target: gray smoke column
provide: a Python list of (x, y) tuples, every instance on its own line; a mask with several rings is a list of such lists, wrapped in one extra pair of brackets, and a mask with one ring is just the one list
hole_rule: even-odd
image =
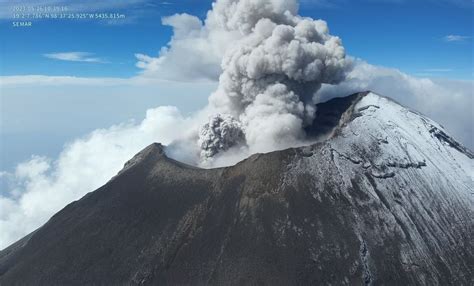
[(205, 160), (212, 157), (221, 151), (226, 151), (232, 147), (240, 145), (245, 142), (245, 137), (242, 130), (241, 124), (231, 116), (218, 114), (210, 118), (209, 122), (204, 125), (200, 130), (199, 135), (199, 143), (201, 150), (201, 157)]
[[(224, 72), (220, 75), (218, 89), (212, 94), (209, 100), (212, 107), (222, 114), (229, 115), (239, 121), (247, 144), (251, 152), (267, 151), (293, 145), (305, 139), (304, 126), (312, 123), (315, 113), (313, 96), (323, 83), (336, 84), (343, 81), (351, 65), (345, 58), (345, 52), (340, 39), (329, 34), (326, 22), (297, 16), (298, 8), (297, 1), (277, 0), (222, 0), (214, 3), (213, 8), (208, 14), (206, 26), (238, 34), (238, 40), (226, 51), (221, 65)], [(201, 156), (214, 156), (220, 149), (213, 149), (210, 153), (205, 144)], [(223, 146), (233, 146), (232, 142), (226, 141)], [(201, 138), (200, 142), (206, 141)]]

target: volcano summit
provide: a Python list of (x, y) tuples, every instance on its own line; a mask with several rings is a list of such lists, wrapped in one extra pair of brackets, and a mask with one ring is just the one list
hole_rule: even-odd
[(308, 134), (322, 138), (320, 142), (308, 146), (254, 155), (230, 168), (201, 169), (183, 164), (167, 157), (165, 146), (155, 143), (143, 150), (127, 163), (122, 171), (102, 187), (67, 206), (36, 231), (0, 252), (0, 285), (82, 285), (86, 284), (129, 285), (401, 285), (472, 285), (474, 277), (473, 220), (473, 154), (454, 140), (439, 124), (386, 98), (370, 92), (330, 100), (317, 106), (316, 129), (305, 130)]

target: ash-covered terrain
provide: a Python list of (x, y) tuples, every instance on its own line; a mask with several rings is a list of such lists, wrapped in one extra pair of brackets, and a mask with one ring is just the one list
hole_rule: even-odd
[(439, 124), (384, 97), (367, 92), (333, 100), (318, 105), (314, 124), (305, 130), (309, 137), (319, 138), (319, 142), (308, 146), (254, 155), (234, 166), (215, 169), (201, 169), (183, 164), (167, 157), (165, 147), (157, 143), (150, 145), (128, 162), (122, 171), (104, 186), (67, 206), (35, 232), (0, 252), (0, 285), (329, 285), (473, 285), (474, 279), (473, 219), (474, 215), (473, 154), (454, 140)]

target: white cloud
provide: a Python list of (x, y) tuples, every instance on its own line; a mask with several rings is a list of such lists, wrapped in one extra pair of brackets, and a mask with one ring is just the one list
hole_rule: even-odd
[(127, 160), (152, 142), (162, 142), (166, 144), (186, 134), (185, 130), (192, 130), (198, 115), (192, 120), (181, 115), (177, 108), (164, 106), (148, 110), (145, 119), (138, 124), (129, 123), (96, 130), (87, 136), (76, 140), (67, 145), (56, 160), (35, 156), (29, 161), (19, 164), (13, 174), (2, 173), (2, 179), (9, 178), (12, 186), (7, 195), (0, 196), (0, 250), (43, 224), (56, 212), (69, 203), (80, 198), (87, 193), (101, 186), (119, 171)]
[(448, 35), (444, 37), (443, 36), (443, 40), (447, 42), (460, 42), (465, 41), (471, 38), (470, 36), (456, 35)]
[(83, 52), (61, 52), (59, 53), (51, 53), (43, 54), (43, 56), (52, 59), (64, 61), (82, 62), (101, 63), (106, 63), (106, 61), (100, 58), (96, 57), (95, 58), (93, 53)]
[(162, 23), (173, 28), (173, 37), (166, 47), (162, 47), (157, 57), (141, 54), (135, 54), (138, 60), (137, 67), (142, 68), (142, 77), (153, 78), (159, 78), (184, 81), (211, 80), (217, 80), (221, 72), (221, 60), (226, 50), (238, 39), (243, 36), (237, 31), (231, 31), (219, 24), (219, 20), (213, 14), (209, 14), (204, 24), (200, 19), (194, 16), (186, 14), (175, 14), (175, 15), (163, 18)]

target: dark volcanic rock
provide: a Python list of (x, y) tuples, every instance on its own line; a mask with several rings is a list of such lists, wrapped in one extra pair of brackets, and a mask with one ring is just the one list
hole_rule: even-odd
[[(472, 155), (447, 135), (440, 126), (426, 118), (375, 94), (365, 93), (341, 101), (335, 110), (320, 111), (319, 119), (327, 123), (312, 134), (331, 134), (326, 141), (309, 146), (264, 154), (257, 154), (232, 167), (208, 170), (191, 167), (167, 158), (160, 144), (152, 144), (134, 157), (117, 176), (102, 187), (64, 208), (38, 230), (0, 253), (0, 285), (128, 285), (132, 284), (191, 285), (473, 285), (473, 214)], [(443, 132), (442, 139), (431, 131), (434, 127)]]

